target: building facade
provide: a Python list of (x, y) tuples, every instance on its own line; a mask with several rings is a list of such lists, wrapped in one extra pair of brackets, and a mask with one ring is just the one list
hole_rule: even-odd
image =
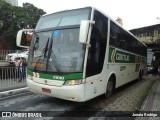
[(150, 65), (154, 66), (156, 70), (160, 65), (160, 24), (156, 24), (156, 25), (149, 26), (136, 29), (130, 30), (130, 32), (136, 36), (139, 40), (147, 45), (148, 52), (147, 53), (147, 64)]
[(131, 30), (129, 31), (136, 36), (140, 41), (146, 44), (149, 49), (153, 49), (155, 52), (155, 50), (160, 51), (160, 24), (156, 24), (158, 25), (155, 25), (144, 27)]
[(14, 6), (18, 6), (18, 0), (3, 0), (6, 1), (8, 3), (9, 3)]

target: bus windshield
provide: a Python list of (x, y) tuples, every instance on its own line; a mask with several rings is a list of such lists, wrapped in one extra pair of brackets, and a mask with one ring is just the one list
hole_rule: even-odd
[(81, 20), (86, 20), (90, 19), (91, 9), (92, 8), (84, 8), (82, 9), (78, 9), (74, 10), (64, 11), (56, 13), (55, 13), (41, 17), (37, 24), (36, 29), (34, 30), (39, 30), (44, 29), (58, 27), (72, 25), (80, 25)]
[(33, 34), (32, 42), (31, 42), (28, 66), (28, 68), (37, 71), (51, 72), (61, 73), (80, 72), (82, 72), (83, 68), (84, 50), (85, 52), (83, 44), (79, 43), (79, 27), (75, 27), (75, 28), (66, 29), (56, 30), (45, 31), (36, 33)]

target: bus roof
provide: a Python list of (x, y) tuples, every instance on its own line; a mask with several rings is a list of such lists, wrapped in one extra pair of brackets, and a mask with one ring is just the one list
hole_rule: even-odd
[(42, 17), (53, 14), (57, 13), (61, 13), (62, 12), (75, 10), (87, 8), (93, 8), (91, 7), (82, 7), (84, 8), (80, 8), (70, 9), (59, 11), (53, 13), (45, 14), (40, 17)]
[(89, 7), (85, 7), (73, 9), (66, 10), (54, 12), (55, 13), (45, 14), (40, 17), (42, 17), (50, 15), (57, 13), (61, 13), (62, 12), (75, 10), (87, 8), (92, 8), (90, 9), (96, 10), (100, 12), (107, 17), (108, 17), (109, 21), (110, 20), (118, 26), (122, 28), (122, 29), (126, 31), (140, 42), (147, 47), (143, 42), (142, 42), (128, 30), (125, 29), (127, 28), (125, 28), (117, 22), (111, 18), (108, 14), (96, 8), (97, 7), (87, 6)]
[(97, 10), (107, 17), (109, 18), (107, 19), (109, 19), (118, 26), (122, 28), (122, 29), (126, 31), (140, 42), (145, 46), (148, 47), (142, 42), (135, 36), (128, 30), (125, 29), (127, 28), (125, 28), (117, 22), (111, 18), (108, 14), (103, 12), (103, 11), (100, 10), (95, 7), (90, 7), (93, 9)]

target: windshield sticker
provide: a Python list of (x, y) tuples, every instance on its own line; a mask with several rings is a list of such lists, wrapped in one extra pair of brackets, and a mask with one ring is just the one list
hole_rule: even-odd
[(55, 37), (57, 37), (59, 33), (59, 30), (55, 30), (57, 31), (53, 31), (54, 38)]
[(40, 67), (44, 67), (46, 65), (44, 63), (34, 62), (32, 62), (32, 66), (34, 67), (35, 66)]

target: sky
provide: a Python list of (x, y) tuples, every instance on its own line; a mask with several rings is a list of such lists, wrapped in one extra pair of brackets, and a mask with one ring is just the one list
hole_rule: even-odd
[(71, 9), (79, 8), (83, 7), (92, 6), (100, 10), (108, 15), (113, 19), (115, 20), (119, 17), (122, 18), (123, 22), (123, 27), (127, 29), (128, 30), (134, 29), (147, 26), (158, 24), (160, 24), (160, 0), (18, 0), (18, 5), (21, 6), (22, 6), (23, 3), (27, 2), (32, 4), (37, 7), (42, 9), (49, 14), (50, 13), (52, 13), (64, 10)]

